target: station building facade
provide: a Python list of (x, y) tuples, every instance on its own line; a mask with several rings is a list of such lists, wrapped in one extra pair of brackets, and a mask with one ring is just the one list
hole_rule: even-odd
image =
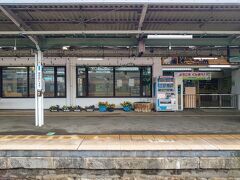
[[(234, 96), (236, 103), (236, 108), (239, 108), (240, 80), (240, 71), (237, 64), (232, 68), (228, 63), (219, 65), (219, 68), (210, 68), (209, 63), (203, 64), (186, 64), (187, 60), (184, 64), (170, 63), (169, 58), (151, 57), (134, 57), (130, 58), (124, 57), (88, 58), (70, 57), (44, 57), (43, 62), (44, 90), (44, 108), (47, 109), (52, 105), (67, 106), (79, 105), (83, 107), (93, 105), (97, 106), (99, 101), (107, 101), (115, 104), (118, 108), (121, 102), (125, 101), (136, 102), (154, 102), (154, 79), (161, 75), (174, 76), (174, 72), (189, 72), (193, 71), (206, 72), (211, 72), (211, 80), (191, 81), (183, 81), (185, 87), (195, 86), (198, 94), (209, 94), (215, 95), (221, 94), (230, 96)], [(0, 103), (0, 109), (34, 109), (35, 85), (34, 57), (2, 57), (0, 71), (0, 94), (1, 98)]]

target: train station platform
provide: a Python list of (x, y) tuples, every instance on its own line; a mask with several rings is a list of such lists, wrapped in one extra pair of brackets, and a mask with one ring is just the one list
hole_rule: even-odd
[(96, 134), (100, 135), (105, 134), (128, 134), (132, 135), (136, 134), (165, 135), (174, 134), (240, 134), (240, 111), (221, 109), (223, 110), (192, 110), (180, 112), (152, 112), (148, 113), (128, 112), (119, 111), (102, 113), (97, 111), (95, 112), (53, 112), (45, 111), (45, 125), (41, 127), (35, 127), (34, 120), (34, 110), (0, 110), (0, 135), (45, 135), (49, 132), (53, 132), (57, 135), (87, 135)]
[(14, 179), (65, 180), (83, 179), (85, 180), (102, 179), (106, 180), (139, 179), (157, 180), (168, 179), (180, 180), (191, 179), (219, 179), (223, 180), (234, 179), (239, 179), (240, 175), (240, 134), (233, 134), (229, 135), (223, 134), (209, 134), (199, 135), (54, 135), (50, 136), (42, 135), (0, 135), (0, 175), (1, 179)]

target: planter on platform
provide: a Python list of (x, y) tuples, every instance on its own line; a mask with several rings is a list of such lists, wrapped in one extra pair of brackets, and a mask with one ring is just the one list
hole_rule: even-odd
[(124, 106), (123, 109), (123, 111), (128, 112), (129, 112), (133, 109), (132, 108), (131, 106)]
[(152, 104), (151, 102), (135, 102), (134, 105), (134, 110), (137, 112), (151, 112), (152, 110), (153, 105)]
[(63, 106), (62, 109), (63, 112), (70, 112), (71, 111), (71, 107), (67, 106)]
[(55, 105), (57, 106), (51, 106), (49, 109), (50, 112), (59, 112), (60, 108), (59, 109), (59, 105)]
[(107, 107), (105, 106), (99, 106), (99, 111), (102, 112), (106, 112), (107, 111)]
[(80, 106), (72, 106), (71, 109), (72, 111), (76, 112), (80, 112), (84, 109)]
[(108, 104), (107, 110), (110, 112), (113, 112), (115, 108), (115, 104)]
[(95, 111), (95, 106), (93, 105), (91, 106), (86, 106), (85, 109), (87, 112), (91, 112)]
[(127, 101), (123, 101), (125, 102), (121, 103), (122, 108), (123, 106), (123, 111), (128, 112), (132, 111), (132, 103)]

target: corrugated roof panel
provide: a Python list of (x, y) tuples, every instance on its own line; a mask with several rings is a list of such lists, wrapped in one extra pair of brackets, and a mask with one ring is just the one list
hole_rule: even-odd
[(201, 26), (200, 26), (197, 24), (168, 24), (154, 23), (156, 24), (151, 24), (147, 26), (144, 27), (144, 30), (201, 30), (205, 31), (209, 30), (209, 31), (213, 30), (218, 31), (220, 30), (225, 31), (233, 30), (234, 31), (238, 31), (240, 27), (240, 25), (238, 24), (233, 24), (225, 26), (227, 25), (225, 24), (217, 24), (219, 25), (213, 24), (204, 24)]
[(185, 12), (187, 11), (178, 12), (180, 11), (174, 12), (169, 12), (165, 11), (161, 12), (157, 11), (149, 11), (147, 14), (145, 19), (146, 21), (151, 20), (162, 20), (160, 19), (169, 20), (191, 20), (203, 20), (207, 19), (218, 20), (224, 20), (237, 19), (235, 18), (240, 19), (240, 11), (224, 12), (209, 12), (189, 11)]

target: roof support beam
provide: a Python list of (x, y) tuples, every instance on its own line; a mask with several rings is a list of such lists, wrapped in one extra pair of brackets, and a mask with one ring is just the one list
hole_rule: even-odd
[(121, 34), (125, 35), (144, 34), (181, 34), (204, 35), (232, 35), (239, 34), (240, 36), (240, 31), (191, 31), (185, 30), (187, 31), (161, 30), (163, 31), (153, 30), (149, 31), (149, 30), (144, 31), (142, 30), (128, 30), (110, 31), (106, 30), (106, 31), (99, 30), (87, 31), (83, 31), (75, 30), (77, 31), (72, 30), (73, 31), (69, 30), (65, 31), (0, 31), (0, 35), (68, 35), (73, 34), (71, 35), (83, 34), (81, 35), (88, 34), (101, 34), (101, 35), (105, 34), (112, 35)]
[(141, 14), (139, 21), (138, 30), (141, 30), (143, 25), (143, 24), (146, 14), (148, 6), (148, 4), (144, 4), (142, 9)]
[[(24, 31), (33, 30), (28, 26), (18, 17), (8, 8), (4, 6), (0, 6), (1, 11), (17, 26), (21, 31)], [(37, 50), (41, 51), (40, 50), (40, 46), (39, 46), (37, 38), (30, 35), (28, 35), (26, 34), (31, 41), (36, 45)]]

